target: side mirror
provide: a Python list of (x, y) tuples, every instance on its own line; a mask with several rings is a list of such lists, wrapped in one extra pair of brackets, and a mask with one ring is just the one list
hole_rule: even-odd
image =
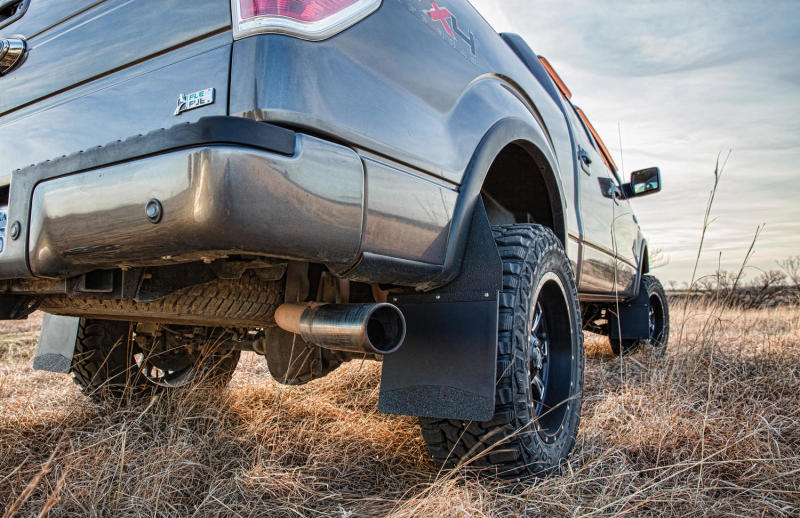
[(660, 171), (658, 167), (653, 167), (637, 171), (631, 173), (631, 180), (628, 191), (629, 196), (635, 197), (658, 193), (661, 189), (661, 182)]

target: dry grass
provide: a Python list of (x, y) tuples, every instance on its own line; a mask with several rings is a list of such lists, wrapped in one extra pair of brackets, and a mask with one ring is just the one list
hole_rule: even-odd
[[(230, 389), (221, 394), (187, 394), (122, 408), (100, 408), (86, 401), (66, 376), (30, 371), (38, 322), (5, 324), (0, 342), (0, 499), (9, 514), (65, 516), (563, 516), (800, 516), (800, 308), (779, 308), (746, 312), (693, 307), (686, 314), (674, 308), (673, 340), (665, 358), (645, 349), (620, 362), (598, 337), (588, 338), (586, 398), (578, 443), (563, 476), (517, 483), (494, 481), (466, 470), (440, 474), (429, 461), (414, 419), (377, 414), (378, 363), (351, 363), (327, 378), (299, 388), (285, 388), (271, 382), (261, 358), (246, 354)], [(687, 323), (680, 339), (681, 321)]]

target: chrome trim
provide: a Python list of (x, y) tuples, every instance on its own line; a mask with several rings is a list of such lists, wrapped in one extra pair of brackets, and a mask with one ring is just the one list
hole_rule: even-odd
[(303, 22), (280, 16), (261, 16), (244, 20), (241, 15), (240, 0), (231, 0), (233, 27), (233, 35), (235, 40), (258, 34), (282, 34), (296, 37), (304, 40), (317, 41), (327, 39), (357, 23), (376, 11), (382, 5), (382, 0), (360, 0), (332, 16), (316, 22)]
[[(93, 269), (161, 265), (200, 260), (211, 260), (234, 254), (250, 254), (316, 262), (350, 263), (357, 258), (361, 242), (364, 194), (364, 170), (360, 158), (348, 148), (299, 134), (295, 156), (285, 156), (260, 150), (234, 146), (208, 146), (186, 149), (40, 182), (33, 191), (28, 248), (30, 267), (35, 276), (67, 278)], [(149, 219), (145, 207), (154, 198), (164, 207), (158, 223)]]
[(8, 72), (18, 63), (25, 53), (27, 47), (25, 39), (20, 37), (4, 38), (0, 43), (0, 76)]
[[(17, 21), (24, 15), (28, 8), (30, 0), (22, 0), (21, 4), (14, 14), (4, 19), (0, 19), (0, 28), (7, 26)], [(0, 0), (0, 10), (5, 9), (20, 0)]]

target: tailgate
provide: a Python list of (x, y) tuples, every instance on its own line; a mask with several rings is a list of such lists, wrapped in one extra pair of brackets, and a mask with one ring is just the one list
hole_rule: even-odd
[[(15, 3), (24, 10), (13, 14), (0, 29), (0, 37), (21, 36), (26, 39), (29, 50), (24, 62), (10, 73), (0, 78), (0, 117), (56, 93), (177, 47), (187, 42), (230, 28), (230, 3), (226, 0), (124, 0), (23, 0)], [(0, 4), (13, 5), (9, 0), (0, 0)]]
[[(14, 172), (27, 166), (82, 152), (120, 140), (197, 120), (205, 116), (226, 115), (232, 38), (229, 0), (24, 0), (16, 2), (0, 0), (0, 41), (23, 37), (28, 51), (16, 66), (0, 77), (0, 269), (8, 278), (29, 276), (26, 249), (31, 191)], [(179, 100), (201, 92), (211, 101), (196, 105), (196, 109), (176, 110)], [(76, 171), (66, 169), (57, 173), (64, 176)]]

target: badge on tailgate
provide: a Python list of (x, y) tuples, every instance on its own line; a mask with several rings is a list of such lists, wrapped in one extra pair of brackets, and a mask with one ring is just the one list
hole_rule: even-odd
[(183, 112), (214, 103), (215, 99), (215, 88), (208, 88), (196, 92), (185, 94), (180, 94), (178, 99), (177, 106), (174, 113), (177, 116)]

